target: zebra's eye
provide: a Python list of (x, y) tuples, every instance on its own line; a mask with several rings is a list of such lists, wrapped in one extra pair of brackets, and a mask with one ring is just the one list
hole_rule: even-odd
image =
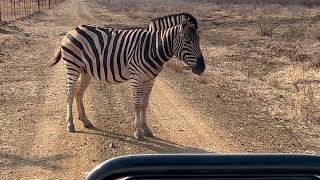
[(184, 41), (188, 44), (191, 44), (191, 41), (189, 40)]

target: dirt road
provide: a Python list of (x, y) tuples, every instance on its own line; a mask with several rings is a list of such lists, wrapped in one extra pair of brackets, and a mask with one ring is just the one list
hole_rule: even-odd
[[(136, 141), (133, 137), (133, 118), (131, 94), (129, 83), (116, 85), (104, 84), (92, 81), (85, 95), (85, 105), (88, 117), (93, 123), (96, 128), (92, 130), (85, 129), (79, 121), (75, 119), (76, 133), (67, 133), (65, 119), (66, 110), (65, 91), (65, 70), (62, 62), (50, 69), (46, 68), (46, 64), (54, 55), (64, 34), (78, 24), (95, 21), (100, 24), (112, 27), (125, 24), (134, 26), (143, 24), (141, 19), (133, 17), (127, 14), (115, 14), (93, 2), (67, 1), (57, 7), (34, 15), (28, 18), (0, 27), (0, 101), (1, 105), (0, 124), (1, 128), (0, 141), (0, 177), (7, 179), (81, 179), (95, 166), (107, 159), (121, 155), (150, 153), (219, 152), (246, 152), (250, 151), (263, 152), (303, 152), (303, 148), (297, 149), (296, 144), (301, 142), (295, 133), (287, 129), (273, 129), (274, 124), (267, 121), (259, 125), (255, 118), (244, 118), (237, 112), (252, 108), (253, 112), (259, 107), (248, 106), (251, 103), (234, 96), (235, 87), (228, 82), (217, 81), (224, 75), (208, 62), (207, 75), (217, 80), (202, 84), (196, 82), (190, 71), (178, 75), (166, 67), (156, 81), (151, 97), (150, 107), (148, 111), (149, 123), (156, 137), (142, 141)], [(79, 13), (78, 7), (82, 8), (80, 12), (91, 12), (92, 16), (87, 16)], [(260, 136), (260, 129), (254, 128), (263, 126), (266, 135)], [(270, 141), (267, 135), (271, 135), (277, 143)], [(242, 110), (239, 104), (247, 104)], [(116, 147), (108, 147), (112, 142)], [(209, 54), (210, 47), (204, 52)], [(244, 88), (240, 84), (237, 90)], [(214, 50), (219, 55), (219, 48)], [(281, 149), (285, 143), (286, 148)]]
[[(74, 10), (75, 2), (67, 2), (55, 8), (44, 13), (39, 13), (25, 20), (6, 25), (4, 29), (8, 32), (1, 35), (1, 122), (2, 126), (1, 137), (0, 162), (1, 172), (0, 176), (6, 179), (78, 179), (85, 176), (87, 172), (99, 163), (112, 157), (130, 154), (185, 152), (228, 152), (237, 150), (231, 144), (219, 139), (224, 136), (223, 131), (215, 131), (204, 122), (199, 112), (194, 112), (192, 107), (174, 90), (174, 86), (161, 77), (156, 82), (151, 99), (149, 114), (150, 124), (155, 133), (156, 138), (140, 142), (133, 139), (132, 135), (133, 129), (133, 115), (131, 107), (131, 91), (128, 83), (119, 85), (101, 84), (93, 82), (85, 96), (85, 102), (88, 115), (96, 127), (96, 130), (88, 130), (82, 127), (82, 123), (76, 122), (77, 133), (71, 134), (66, 133), (65, 116), (65, 70), (62, 62), (52, 69), (46, 68), (46, 64), (52, 57), (65, 33), (82, 21)], [(109, 148), (109, 143), (114, 143), (116, 148)], [(110, 14), (111, 18), (119, 18)]]

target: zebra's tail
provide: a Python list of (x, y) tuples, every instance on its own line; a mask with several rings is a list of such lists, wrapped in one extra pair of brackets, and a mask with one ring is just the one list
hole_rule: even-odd
[(61, 58), (61, 49), (59, 49), (59, 50), (56, 54), (53, 60), (48, 63), (48, 67), (52, 67), (53, 66), (59, 62)]

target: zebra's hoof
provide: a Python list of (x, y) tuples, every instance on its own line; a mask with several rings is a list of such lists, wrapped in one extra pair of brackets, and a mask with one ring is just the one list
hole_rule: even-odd
[(67, 131), (70, 133), (76, 132), (75, 131), (74, 125), (69, 125), (71, 126), (67, 126)]
[(86, 128), (91, 129), (89, 128), (94, 128), (93, 124), (89, 122), (90, 123), (85, 123), (84, 126)]
[(153, 133), (151, 132), (153, 131), (146, 131), (145, 129), (144, 134), (144, 136), (149, 137), (154, 137)]
[(134, 134), (134, 138), (137, 140), (144, 140), (144, 135), (140, 133), (136, 132)]

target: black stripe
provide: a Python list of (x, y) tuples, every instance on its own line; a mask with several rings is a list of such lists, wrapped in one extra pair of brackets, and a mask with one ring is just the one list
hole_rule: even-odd
[(150, 41), (151, 39), (151, 43), (150, 47), (151, 46), (149, 51), (151, 51), (151, 60), (152, 58), (154, 62), (155, 61), (159, 66), (161, 66), (163, 65), (162, 61), (158, 58), (157, 53), (156, 44), (156, 40), (157, 34), (158, 32), (153, 31), (151, 35)]
[(107, 43), (104, 50), (103, 59), (103, 64), (105, 75), (106, 80), (108, 81), (107, 78), (108, 80), (108, 75), (107, 73), (108, 71), (107, 66), (109, 60), (110, 62), (110, 59), (107, 59), (108, 54), (109, 52), (108, 53), (108, 48), (110, 44), (112, 38), (112, 34), (113, 30), (110, 30), (110, 31), (107, 29), (99, 29), (102, 30), (106, 33), (107, 37)]
[(163, 29), (162, 30), (166, 29), (165, 28), (165, 23), (163, 19), (162, 18), (161, 23)]
[(79, 74), (67, 73), (67, 75), (78, 76)]
[(82, 25), (83, 27), (94, 33), (98, 36), (99, 43), (101, 48), (101, 53), (104, 47), (104, 43), (102, 35), (100, 31), (96, 30), (96, 27), (89, 26), (85, 25)]
[(129, 65), (129, 70), (132, 72), (137, 72), (139, 71), (135, 68), (137, 67), (134, 67), (132, 64), (130, 67)]
[(136, 55), (138, 55), (138, 59), (137, 59), (138, 61), (143, 60), (141, 61), (145, 60), (143, 58), (144, 49), (145, 50), (143, 46), (145, 44), (143, 44), (146, 38), (147, 33), (145, 32), (143, 32), (140, 37), (139, 40), (139, 46), (137, 50), (138, 50), (138, 54)]
[(170, 52), (169, 49), (170, 47), (169, 43), (170, 45), (169, 39), (168, 37), (165, 41), (164, 39), (163, 48), (164, 46), (164, 51), (167, 56), (170, 56)]
[[(161, 59), (166, 59), (166, 55), (165, 57), (163, 49), (164, 48), (163, 45), (165, 44), (163, 44), (159, 46), (161, 47), (158, 49), (158, 52)], [(159, 44), (162, 40), (161, 39), (161, 34), (158, 34), (158, 36)]]
[(77, 79), (75, 79), (75, 80), (71, 78), (67, 78), (68, 80), (77, 81)]
[(77, 67), (79, 68), (81, 67), (74, 62), (65, 58), (63, 58), (65, 61), (71, 64), (72, 64)]
[(66, 69), (73, 71), (78, 72), (78, 71), (72, 68), (68, 67)]
[(168, 18), (165, 18), (164, 21), (165, 21), (166, 29), (168, 29), (170, 27), (168, 22)]
[(76, 54), (72, 51), (66, 47), (62, 45), (61, 48), (68, 53), (78, 60), (83, 63), (82, 59)]
[(115, 32), (115, 36), (113, 38), (114, 42), (113, 40), (111, 55), (110, 58), (111, 62), (110, 60), (110, 67), (112, 76), (114, 81), (117, 82), (121, 82), (117, 80), (116, 80), (114, 72), (114, 60), (115, 52), (118, 40), (120, 36), (121, 32), (122, 31), (113, 31)]
[(132, 43), (135, 33), (134, 31), (130, 31), (127, 36), (126, 39), (128, 39), (124, 42), (124, 46), (126, 47), (124, 51), (123, 58), (125, 67), (126, 65), (127, 67), (128, 59), (129, 61), (129, 56), (128, 56), (130, 49), (131, 51), (131, 46), (128, 44), (132, 44)]
[(173, 20), (173, 22), (176, 26), (177, 24), (177, 17), (174, 17)]
[[(133, 81), (132, 80), (132, 84), (134, 87), (140, 87), (141, 86), (141, 82), (137, 82), (137, 83)], [(135, 86), (135, 85), (136, 85), (137, 86)]]
[[(93, 52), (95, 57), (96, 63), (97, 72), (99, 79), (101, 79), (100, 64), (99, 58), (99, 54), (97, 49), (95, 45), (95, 43), (91, 36), (84, 31), (77, 27), (74, 29), (81, 35), (89, 42), (91, 49)], [(88, 56), (87, 56), (88, 58), (90, 57)], [(93, 74), (93, 71), (92, 72)]]
[(153, 50), (150, 47), (150, 39), (152, 38), (151, 34), (152, 35), (151, 33), (146, 33), (146, 35), (145, 48), (143, 49), (141, 49), (144, 54), (144, 58), (145, 62), (149, 64), (153, 69), (157, 70), (157, 66), (154, 64), (153, 59), (152, 60), (150, 56), (149, 58), (149, 51)]
[(83, 45), (76, 39), (70, 34), (68, 34), (66, 35), (68, 39), (82, 51), (83, 49)]
[[(85, 67), (85, 69), (87, 69), (86, 65), (78, 55), (77, 55), (72, 51), (66, 47), (62, 45), (61, 48), (65, 51), (67, 52), (81, 62), (82, 62), (82, 63)], [(84, 49), (83, 48), (82, 52), (84, 56), (89, 64), (89, 67), (92, 73), (93, 73), (92, 61), (91, 60), (86, 53)]]
[[(130, 47), (131, 47), (131, 49), (134, 49), (132, 50), (136, 49), (136, 47), (138, 43), (135, 42), (139, 41), (139, 38), (141, 34), (143, 31), (141, 30), (138, 31), (135, 31), (133, 32), (134, 34), (129, 45), (127, 46)], [(129, 55), (128, 59), (129, 58), (131, 58), (132, 53), (133, 55), (133, 50), (132, 52), (129, 52), (128, 56)], [(129, 59), (126, 61), (128, 62)], [(131, 46), (135, 45), (134, 46), (134, 47)], [(137, 39), (135, 39), (136, 37)], [(138, 35), (138, 38), (137, 37)]]
[[(129, 48), (125, 46), (123, 46), (123, 45), (126, 40), (127, 42), (127, 36), (129, 32), (130, 31), (123, 31), (122, 33), (123, 35), (119, 45), (117, 57), (117, 62), (119, 74), (121, 79), (125, 80), (127, 79), (122, 76), (122, 71), (121, 71), (123, 67), (121, 65), (121, 56), (125, 57), (123, 55), (123, 53), (121, 53), (123, 47), (124, 48)], [(125, 59), (124, 59), (125, 61), (127, 60)]]
[[(142, 52), (143, 53), (148, 50), (143, 49), (143, 44), (140, 44), (139, 50), (140, 52), (139, 56), (140, 60), (142, 60), (142, 62), (141, 63), (144, 68), (150, 72), (153, 76), (154, 77), (157, 75), (155, 74), (145, 65), (144, 61), (146, 61), (147, 57), (144, 58), (146, 59), (142, 59)], [(146, 37), (147, 33), (146, 33), (142, 34), (141, 40), (140, 38), (141, 43), (144, 43), (144, 41)], [(149, 78), (153, 78), (151, 77), (150, 77), (146, 71), (141, 67), (139, 67)], [(146, 45), (145, 47), (147, 47)]]
[(169, 20), (170, 26), (170, 27), (174, 26), (173, 21), (172, 23), (172, 18), (171, 17), (167, 20)]

